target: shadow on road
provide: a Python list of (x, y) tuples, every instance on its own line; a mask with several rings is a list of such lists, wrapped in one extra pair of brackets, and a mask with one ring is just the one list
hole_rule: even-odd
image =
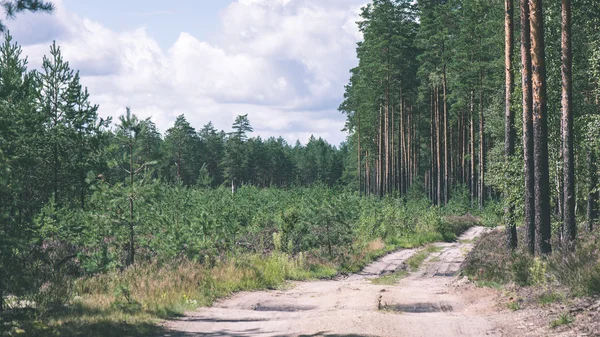
[[(160, 336), (167, 337), (240, 337), (259, 336), (268, 335), (272, 337), (289, 337), (294, 335), (272, 335), (268, 332), (257, 329), (249, 329), (242, 331), (227, 331), (227, 330), (211, 332), (172, 332), (166, 331)], [(313, 334), (303, 334), (298, 337), (377, 337), (373, 335), (351, 334), (340, 334), (324, 332), (318, 332)]]

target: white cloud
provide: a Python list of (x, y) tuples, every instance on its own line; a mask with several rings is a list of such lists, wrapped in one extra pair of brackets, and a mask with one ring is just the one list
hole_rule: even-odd
[(54, 16), (28, 14), (11, 23), (12, 34), (22, 44), (33, 68), (39, 67), (51, 41), (55, 39), (72, 67), (81, 71), (82, 81), (89, 89), (93, 103), (100, 104), (100, 115), (115, 117), (123, 113), (125, 106), (131, 106), (133, 112), (143, 117), (152, 117), (161, 131), (165, 131), (179, 114), (184, 114), (196, 129), (212, 120), (216, 127), (228, 130), (236, 115), (248, 113), (256, 134), (266, 137), (283, 135), (292, 144), (298, 137), (304, 142), (313, 134), (324, 137), (336, 145), (346, 137), (342, 132), (344, 117), (335, 110), (343, 97), (343, 87), (348, 78), (348, 70), (355, 65), (355, 44), (360, 37), (355, 25), (362, 0), (238, 0), (230, 5), (221, 15), (222, 28), (217, 44), (209, 44), (183, 31), (169, 50), (163, 50), (142, 26), (132, 31), (115, 32), (98, 23), (72, 13), (59, 2)]

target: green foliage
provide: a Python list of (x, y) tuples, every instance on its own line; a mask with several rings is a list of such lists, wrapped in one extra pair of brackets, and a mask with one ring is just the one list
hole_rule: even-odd
[(541, 259), (536, 257), (533, 261), (533, 263), (529, 270), (530, 272), (531, 283), (534, 285), (545, 286), (547, 282), (547, 266), (546, 262)]
[[(504, 232), (499, 230), (495, 230), (483, 236), (473, 250), (468, 254), (463, 266), (464, 273), (471, 278), (478, 281), (502, 284), (513, 282), (520, 286), (535, 286), (544, 292), (540, 294), (540, 302), (545, 303), (555, 302), (568, 295), (573, 296), (595, 296), (600, 294), (600, 290), (598, 286), (600, 278), (600, 268), (598, 264), (600, 257), (597, 244), (597, 232), (583, 234), (579, 239), (574, 249), (556, 249), (552, 255), (543, 258), (531, 256), (524, 247), (511, 252), (507, 251), (503, 238)], [(518, 238), (521, 243), (524, 239), (524, 230), (518, 230)], [(566, 290), (565, 294), (556, 292), (557, 287)]]
[(372, 284), (381, 285), (394, 285), (396, 284), (402, 279), (408, 275), (408, 271), (398, 271), (393, 273), (375, 278), (370, 280)]
[(513, 311), (517, 311), (521, 309), (520, 304), (518, 300), (516, 300), (508, 303), (508, 308)]
[(575, 320), (570, 314), (566, 313), (561, 313), (558, 318), (550, 323), (550, 327), (554, 329), (560, 326), (572, 324)]

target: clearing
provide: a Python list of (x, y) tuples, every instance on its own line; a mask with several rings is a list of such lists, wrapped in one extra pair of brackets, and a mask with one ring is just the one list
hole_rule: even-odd
[[(293, 288), (285, 290), (241, 292), (218, 302), (212, 307), (188, 313), (182, 318), (165, 322), (164, 327), (169, 331), (165, 336), (177, 337), (220, 336), (240, 337), (245, 336), (404, 336), (502, 336), (502, 327), (511, 324), (509, 315), (499, 315), (504, 319), (498, 320), (497, 292), (489, 289), (477, 288), (457, 276), (461, 265), (475, 238), (488, 229), (481, 227), (472, 227), (454, 243), (436, 243), (437, 249), (427, 249), (429, 254), (415, 272), (405, 273), (402, 269), (410, 269), (405, 262), (413, 255), (423, 250), (413, 249), (401, 250), (383, 257), (366, 267), (362, 272), (334, 280), (303, 282), (292, 282)], [(371, 280), (397, 271), (397, 278), (389, 277), (396, 284), (391, 285)]]

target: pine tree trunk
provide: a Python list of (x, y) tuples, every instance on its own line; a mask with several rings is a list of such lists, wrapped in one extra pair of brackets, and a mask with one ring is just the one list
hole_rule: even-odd
[(544, 23), (542, 7), (542, 0), (530, 0), (530, 23), (532, 66), (533, 117), (534, 159), (535, 210), (536, 238), (541, 254), (547, 254), (551, 252), (551, 246), (550, 242), (551, 234), (549, 191), (548, 141), (547, 120), (547, 106), (544, 31)]
[[(511, 102), (513, 87), (514, 77), (512, 69), (513, 41), (513, 0), (505, 0), (505, 87), (506, 94), (505, 97), (505, 153), (507, 164), (511, 163), (509, 162), (514, 153), (514, 116), (511, 109)], [(517, 235), (516, 226), (514, 218), (514, 206), (506, 201), (505, 218), (507, 222), (508, 245), (509, 249), (513, 249), (517, 248)]]
[(598, 199), (598, 193), (594, 191), (596, 187), (597, 183), (597, 171), (595, 154), (593, 149), (589, 149), (587, 154), (588, 174), (589, 175), (588, 182), (587, 216), (588, 226), (590, 233), (594, 228), (594, 223), (596, 219), (596, 203)]
[(435, 96), (433, 90), (431, 91), (430, 110), (430, 150), (431, 154), (430, 185), (430, 191), (432, 203), (435, 204), (437, 203), (436, 198), (436, 188), (435, 177), (436, 173), (435, 169), (436, 165), (436, 150), (435, 143), (436, 145), (435, 128), (435, 105), (434, 100)]
[(408, 190), (412, 184), (412, 176), (413, 172), (412, 161), (413, 156), (412, 141), (412, 124), (411, 109), (410, 104), (407, 108), (407, 166), (408, 170), (407, 177), (407, 182)]
[(378, 196), (382, 199), (384, 191), (383, 186), (383, 141), (384, 143), (383, 134), (383, 108), (380, 103), (379, 116), (379, 135), (378, 144), (379, 148), (377, 168), (378, 173), (378, 177), (377, 181), (378, 185)]
[(400, 195), (403, 196), (405, 195), (406, 185), (406, 163), (405, 159), (406, 155), (405, 140), (405, 111), (406, 109), (405, 100), (402, 96), (402, 90), (400, 94), (401, 95), (401, 99), (400, 122), (399, 126), (400, 134), (400, 148), (401, 154), (400, 161), (401, 165), (400, 170), (401, 171), (400, 176), (401, 183), (400, 186)]
[(418, 116), (417, 117), (417, 123), (415, 127), (415, 149), (416, 147), (415, 154), (415, 172), (416, 176), (414, 177), (419, 177), (421, 172), (420, 165), (421, 140), (421, 113), (417, 112)]
[[(390, 105), (389, 100), (389, 89), (386, 88), (386, 101), (384, 121), (384, 137), (385, 157), (385, 165), (383, 188), (384, 194), (389, 193), (388, 187), (389, 179), (389, 162), (390, 164), (389, 157), (389, 138), (390, 140), (389, 133), (389, 110), (390, 112), (389, 105)], [(389, 79), (388, 82), (389, 84)]]
[(465, 175), (466, 177), (465, 170), (465, 111), (461, 109), (460, 113), (460, 117), (458, 127), (458, 147), (459, 145), (458, 152), (458, 165), (460, 166), (458, 170), (458, 180), (461, 184), (465, 184)]
[(477, 194), (477, 186), (476, 179), (477, 175), (476, 173), (475, 140), (475, 132), (474, 128), (475, 123), (474, 116), (475, 113), (474, 108), (474, 92), (472, 89), (471, 93), (470, 108), (470, 158), (470, 176), (471, 198), (471, 204), (474, 205)]
[(361, 124), (360, 113), (357, 108), (356, 114), (357, 112), (357, 117), (358, 121), (357, 126), (357, 168), (359, 196), (362, 196), (362, 186), (361, 165), (361, 153), (360, 132), (360, 128)]
[(435, 91), (436, 93), (435, 103), (436, 107), (435, 109), (436, 117), (436, 142), (437, 150), (436, 148), (437, 158), (437, 205), (441, 206), (444, 199), (443, 194), (443, 178), (442, 174), (443, 170), (442, 165), (442, 155), (441, 142), (442, 138), (441, 129), (441, 116), (439, 105), (439, 90), (437, 87)]
[(365, 193), (368, 197), (369, 196), (371, 195), (371, 175), (369, 163), (369, 155), (368, 148), (365, 152)]
[(395, 135), (395, 121), (394, 106), (395, 105), (391, 104), (391, 111), (390, 116), (391, 114), (390, 133), (391, 137), (390, 154), (390, 163), (391, 167), (390, 172), (390, 180), (389, 184), (390, 192), (393, 193), (396, 188), (396, 166)]
[(129, 217), (130, 215), (129, 227), (130, 231), (129, 240), (129, 251), (128, 266), (134, 264), (135, 253), (134, 244), (134, 195), (133, 186), (134, 180), (133, 157), (133, 147), (134, 146), (130, 145), (130, 184), (129, 189), (130, 187), (129, 204), (130, 212)]
[(446, 66), (444, 63), (443, 70), (443, 107), (444, 139), (444, 195), (444, 204), (447, 204), (449, 200), (449, 186), (450, 166), (450, 162), (449, 153), (451, 149), (449, 145), (448, 132), (448, 119), (447, 96), (447, 89), (446, 70)]
[(481, 79), (480, 98), (479, 107), (480, 111), (479, 118), (479, 136), (480, 140), (479, 147), (479, 207), (482, 211), (484, 206), (485, 192), (485, 152), (486, 146), (484, 130), (484, 118), (483, 95), (483, 74), (481, 74)]
[(572, 59), (571, 36), (571, 0), (562, 0), (562, 36), (561, 40), (562, 50), (562, 94), (563, 152), (564, 167), (563, 168), (564, 187), (563, 208), (563, 225), (568, 232), (568, 239), (572, 242), (576, 239), (577, 233), (575, 214), (574, 160), (573, 147), (573, 122), (572, 99)]
[(531, 63), (530, 20), (528, 0), (520, 0), (521, 18), (521, 56), (522, 78), (523, 134), (524, 181), (525, 186), (524, 191), (524, 225), (526, 229), (526, 233), (528, 249), (531, 254), (535, 254), (536, 230), (535, 219), (534, 176), (533, 135), (532, 102)]

